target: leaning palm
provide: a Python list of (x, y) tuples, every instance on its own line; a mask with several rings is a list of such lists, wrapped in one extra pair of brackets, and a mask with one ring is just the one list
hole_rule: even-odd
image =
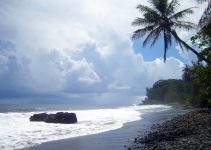
[(147, 6), (141, 5), (137, 5), (137, 9), (144, 14), (142, 18), (137, 18), (133, 21), (132, 25), (137, 26), (144, 26), (144, 27), (135, 31), (132, 37), (132, 39), (138, 39), (146, 36), (146, 38), (143, 43), (143, 47), (144, 46), (150, 42), (152, 47), (160, 37), (163, 37), (164, 41), (164, 61), (166, 61), (166, 54), (169, 47), (170, 47), (172, 43), (172, 41), (173, 37), (178, 44), (179, 44), (182, 49), (184, 48), (188, 50), (190, 50), (200, 58), (206, 62), (210, 64), (211, 63), (208, 59), (203, 57), (194, 49), (181, 39), (179, 37), (176, 31), (177, 28), (181, 29), (185, 29), (189, 30), (194, 28), (196, 25), (190, 22), (181, 20), (182, 19), (187, 15), (193, 13), (193, 7), (180, 11), (176, 13), (175, 12), (179, 4), (177, 0), (171, 0), (171, 3), (167, 0), (150, 0), (150, 5), (151, 3), (152, 8)]

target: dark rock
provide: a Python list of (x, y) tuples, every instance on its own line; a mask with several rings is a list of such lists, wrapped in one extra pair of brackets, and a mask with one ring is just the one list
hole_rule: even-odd
[(30, 121), (45, 121), (45, 119), (46, 119), (48, 115), (45, 113), (42, 113), (38, 114), (34, 114), (34, 115), (30, 117)]
[(75, 123), (77, 122), (77, 118), (75, 113), (67, 113), (59, 112), (55, 114), (48, 114), (44, 113), (38, 114), (34, 114), (34, 115), (30, 117), (30, 121), (42, 121), (48, 123), (57, 123), (70, 124)]

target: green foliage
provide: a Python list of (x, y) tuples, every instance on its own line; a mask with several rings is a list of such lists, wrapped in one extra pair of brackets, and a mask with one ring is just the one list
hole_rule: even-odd
[(167, 103), (172, 103), (189, 104), (195, 106), (206, 107), (210, 102), (211, 104), (211, 65), (204, 65), (203, 63), (199, 62), (193, 62), (192, 65), (188, 65), (183, 69), (183, 73), (182, 80), (171, 79), (167, 80), (162, 80), (158, 81), (154, 84), (152, 88), (147, 88), (146, 90), (146, 94), (147, 98), (145, 99), (144, 104), (148, 104)]
[[(192, 81), (191, 85), (193, 90), (192, 95), (191, 101), (193, 102), (197, 102), (201, 101), (201, 105), (202, 104), (206, 105), (211, 102), (208, 101), (211, 99), (211, 64), (205, 65), (202, 63), (200, 58), (196, 66), (196, 63), (189, 67), (189, 72), (192, 72), (194, 75), (191, 80)], [(198, 46), (201, 50), (201, 52), (200, 54), (207, 58), (209, 60), (211, 60), (211, 23), (208, 24), (208, 25), (203, 28), (202, 29), (201, 31), (191, 38), (192, 42), (194, 43), (199, 42)], [(187, 71), (183, 73), (187, 73)]]
[[(202, 50), (199, 54), (195, 53), (193, 49), (189, 48), (198, 56), (198, 62), (192, 62), (192, 65), (187, 65), (183, 70), (182, 80), (168, 79), (170, 80), (162, 80), (158, 81), (154, 84), (152, 88), (146, 88), (146, 95), (147, 97), (144, 102), (145, 104), (150, 103), (148, 104), (163, 103), (175, 103), (190, 104), (194, 106), (199, 106), (203, 107), (207, 106), (211, 107), (211, 22), (201, 29), (201, 31), (191, 38), (193, 44), (198, 44), (198, 48)], [(155, 38), (152, 44), (159, 38), (155, 36), (157, 32), (154, 31), (153, 26), (149, 28), (144, 28), (134, 33), (134, 36), (141, 37), (139, 36), (144, 36), (147, 32), (151, 32), (147, 38), (152, 35), (151, 39)], [(164, 28), (167, 24), (166, 20), (161, 19), (156, 22)], [(179, 40), (178, 44), (186, 45), (177, 37), (176, 33), (171, 31), (177, 40)], [(167, 1), (163, 1), (163, 5), (161, 2), (159, 7), (164, 7)], [(153, 22), (154, 21), (148, 22), (144, 20), (145, 24)], [(204, 59), (208, 64), (202, 63)], [(151, 10), (151, 15), (155, 15), (152, 10)], [(144, 25), (143, 24), (143, 21), (138, 23)], [(145, 9), (145, 13), (149, 10)], [(137, 33), (145, 33), (143, 35)], [(176, 15), (179, 17), (182, 15)], [(154, 16), (155, 19), (158, 16)], [(168, 39), (166, 36), (167, 39), (164, 39), (164, 41)], [(154, 17), (149, 17), (152, 19)], [(157, 33), (160, 34), (160, 32)], [(150, 39), (145, 39), (148, 40)], [(187, 46), (188, 49), (188, 45)]]
[(191, 36), (191, 40), (193, 44), (197, 42), (196, 41), (199, 39), (202, 39), (199, 44), (198, 46), (201, 50), (202, 49), (207, 46), (211, 43), (211, 39), (207, 36), (204, 36), (200, 33), (198, 33), (192, 37)]
[(207, 105), (208, 101), (208, 99), (211, 99), (211, 66), (209, 65), (204, 65), (201, 63), (194, 63), (190, 66), (186, 66), (185, 70), (184, 68), (183, 79), (186, 84), (187, 88), (189, 88), (188, 95), (189, 93), (189, 98), (188, 100), (190, 104), (195, 105), (201, 105), (199, 106), (204, 107)]
[(184, 103), (186, 95), (185, 97), (186, 90), (184, 82), (182, 80), (170, 79), (168, 80), (160, 80), (155, 83), (152, 88), (147, 88), (146, 90), (146, 94), (147, 98), (145, 99), (145, 103)]
[[(211, 61), (211, 23), (208, 24), (208, 25), (203, 28), (202, 29), (202, 30), (192, 37), (191, 40), (193, 44), (198, 43), (198, 46), (201, 50), (200, 55), (207, 59)], [(199, 61), (203, 61), (200, 59), (199, 57)]]

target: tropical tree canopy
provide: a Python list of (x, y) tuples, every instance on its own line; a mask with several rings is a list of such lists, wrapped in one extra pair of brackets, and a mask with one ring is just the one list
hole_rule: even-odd
[[(148, 88), (146, 90), (146, 97), (144, 104), (170, 103), (177, 103), (186, 104), (194, 106), (206, 107), (206, 106), (210, 107), (211, 105), (211, 65), (207, 65), (203, 64), (199, 58), (198, 61), (194, 62), (193, 61), (191, 65), (186, 65), (184, 69), (183, 68), (182, 80), (177, 80), (173, 79), (169, 80), (161, 80), (156, 82), (153, 86), (154, 87)], [(193, 44), (198, 44), (198, 46), (201, 50), (201, 55), (205, 57), (211, 61), (211, 23), (210, 23), (194, 36), (193, 36), (191, 40), (192, 40)]]
[(193, 12), (193, 7), (188, 8), (184, 10), (177, 12), (176, 12), (179, 6), (179, 4), (177, 0), (150, 0), (150, 7), (141, 4), (137, 6), (137, 8), (143, 15), (143, 17), (137, 17), (132, 23), (132, 25), (137, 26), (141, 26), (143, 27), (135, 31), (132, 37), (132, 39), (138, 39), (146, 36), (146, 38), (143, 43), (143, 46), (145, 46), (149, 43), (151, 43), (151, 47), (152, 46), (157, 42), (160, 37), (162, 37), (164, 41), (164, 61), (166, 61), (166, 54), (168, 49), (171, 45), (174, 38), (177, 43), (178, 43), (182, 50), (185, 48), (186, 50), (190, 50), (200, 58), (208, 63), (211, 63), (210, 61), (203, 57), (194, 49), (182, 40), (179, 37), (176, 31), (176, 29), (184, 29), (188, 30), (192, 29), (197, 26), (194, 23), (187, 21), (182, 20), (188, 15), (192, 14)]

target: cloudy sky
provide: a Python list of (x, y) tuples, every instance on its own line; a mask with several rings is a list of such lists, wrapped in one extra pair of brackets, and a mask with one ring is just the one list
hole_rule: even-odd
[[(161, 42), (152, 48), (142, 48), (142, 40), (136, 41), (131, 40), (132, 32), (138, 28), (131, 27), (131, 22), (137, 17), (141, 15), (135, 8), (138, 4), (148, 4), (146, 0), (61, 0), (0, 0), (0, 95), (1, 99), (9, 97), (30, 97), (41, 95), (52, 95), (56, 96), (63, 95), (98, 94), (107, 93), (120, 93), (145, 96), (145, 88), (151, 86), (156, 81), (160, 79), (177, 78), (181, 78), (182, 70), (185, 63), (189, 63), (193, 57), (191, 53), (182, 53), (175, 43), (168, 52), (168, 58), (166, 63), (163, 63), (163, 46)], [(186, 0), (181, 2), (181, 9), (193, 6), (200, 6), (195, 10), (195, 14), (188, 18), (197, 23), (207, 3), (198, 5), (194, 0)], [(188, 32), (180, 31), (180, 37), (187, 41), (195, 31)]]

